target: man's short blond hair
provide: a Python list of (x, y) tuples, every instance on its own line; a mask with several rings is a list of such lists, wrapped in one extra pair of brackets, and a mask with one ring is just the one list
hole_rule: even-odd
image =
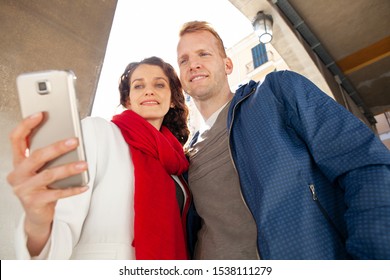
[(212, 26), (211, 24), (205, 21), (191, 21), (183, 24), (181, 29), (179, 33), (180, 38), (181, 37), (186, 34), (191, 33), (199, 32), (201, 31), (205, 31), (209, 32), (216, 38), (218, 43), (218, 47), (222, 57), (225, 58), (227, 57), (223, 41), (219, 35)]

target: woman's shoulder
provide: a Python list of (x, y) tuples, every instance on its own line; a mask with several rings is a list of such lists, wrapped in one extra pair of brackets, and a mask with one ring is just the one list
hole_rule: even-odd
[(97, 126), (102, 127), (102, 128), (111, 126), (112, 122), (108, 121), (108, 120), (101, 117), (93, 117), (89, 116), (81, 120), (82, 126)]
[(90, 130), (92, 129), (99, 133), (103, 132), (101, 131), (116, 130), (117, 128), (117, 126), (112, 122), (108, 120), (101, 117), (87, 117), (83, 119), (82, 119), (81, 123), (82, 125), (82, 129), (85, 130)]
[(115, 139), (118, 141), (123, 139), (122, 135), (118, 127), (112, 122), (108, 120), (101, 117), (86, 117), (81, 121), (82, 125), (82, 130), (84, 138), (93, 139), (100, 142), (104, 141), (104, 139)]

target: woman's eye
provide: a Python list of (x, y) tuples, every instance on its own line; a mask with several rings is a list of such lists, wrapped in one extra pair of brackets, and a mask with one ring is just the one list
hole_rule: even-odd
[(166, 85), (162, 83), (158, 83), (156, 86), (159, 88), (164, 88), (165, 86)]

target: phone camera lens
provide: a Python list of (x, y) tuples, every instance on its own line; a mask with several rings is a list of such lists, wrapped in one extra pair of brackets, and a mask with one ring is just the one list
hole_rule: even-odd
[(38, 85), (39, 91), (46, 91), (47, 89), (47, 87), (46, 82), (39, 82)]
[(49, 82), (47, 81), (41, 81), (37, 82), (37, 87), (38, 93), (42, 95), (42, 94), (46, 94), (49, 93), (50, 89), (49, 86)]

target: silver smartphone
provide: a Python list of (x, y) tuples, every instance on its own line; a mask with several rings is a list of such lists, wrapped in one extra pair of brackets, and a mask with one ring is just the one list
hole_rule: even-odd
[[(21, 110), (22, 114), (24, 118), (38, 112), (44, 112), (44, 120), (32, 133), (29, 140), (29, 146), (30, 152), (40, 148), (45, 147), (58, 141), (73, 137), (77, 137), (80, 143), (78, 148), (47, 163), (43, 168), (48, 168), (82, 160), (86, 160), (79, 114), (75, 88), (76, 77), (72, 71), (66, 70), (49, 70), (36, 72), (24, 73), (17, 77), (17, 86)], [(62, 188), (82, 186), (88, 184), (88, 171), (60, 180), (59, 180), (48, 187), (52, 188)]]

